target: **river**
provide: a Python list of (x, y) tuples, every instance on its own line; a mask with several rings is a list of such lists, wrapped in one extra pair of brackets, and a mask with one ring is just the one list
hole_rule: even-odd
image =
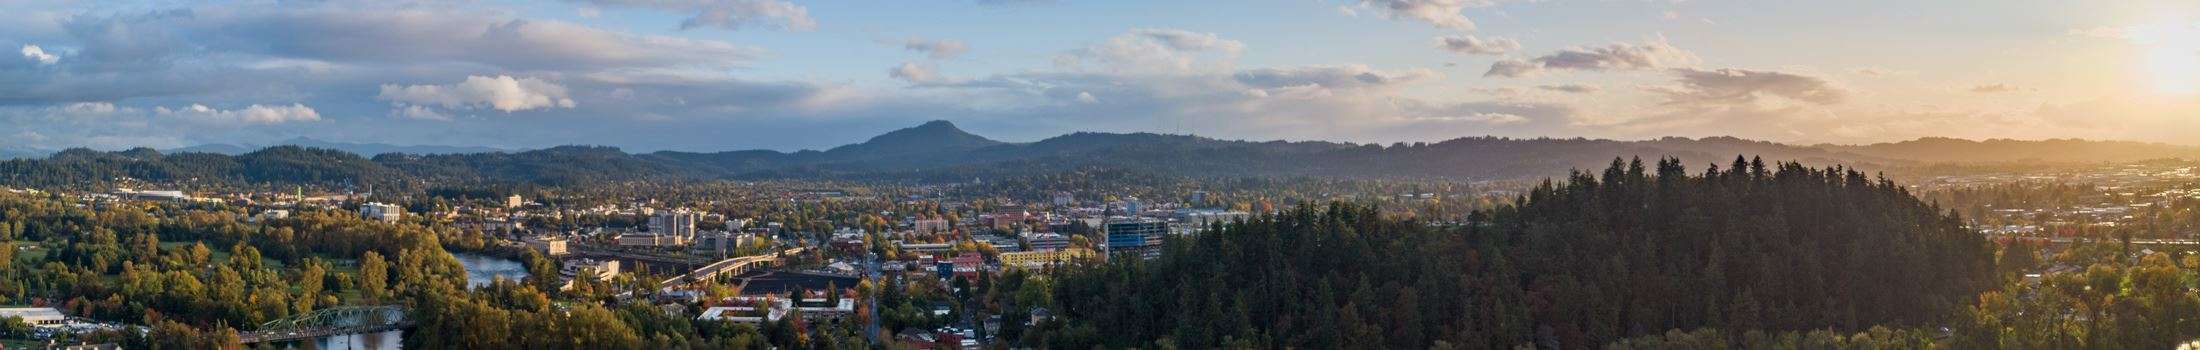
[[(519, 262), (494, 256), (470, 253), (452, 253), (462, 264), (467, 274), (467, 284), (469, 289), (487, 285), (499, 278), (510, 280), (524, 279), (528, 274), (524, 265)], [(298, 349), (330, 349), (391, 350), (401, 349), (403, 331), (388, 331), (380, 333), (327, 337), (314, 340), (309, 344), (305, 342), (291, 342), (282, 344), (283, 348)]]

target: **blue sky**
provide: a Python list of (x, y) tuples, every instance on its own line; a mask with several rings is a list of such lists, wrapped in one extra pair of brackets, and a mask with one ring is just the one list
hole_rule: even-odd
[(1473, 136), (1618, 138), (1730, 136), (1788, 142), (1870, 143), (1923, 137), (2112, 139), (2193, 144), (2200, 130), (2200, 3), (2185, 1), (1585, 1), (1425, 0), (1121, 1), (1027, 0), (830, 1), (774, 0), (336, 1), (299, 2), (10, 2), (0, 6), (0, 45), (19, 55), (0, 55), (0, 148), (175, 147), (212, 143), (262, 144), (301, 136), (338, 141), (532, 148), (566, 144), (597, 144), (649, 150), (822, 149), (938, 118), (980, 134), (1024, 142), (1074, 131), (1193, 133), (1221, 138), (1405, 142)]

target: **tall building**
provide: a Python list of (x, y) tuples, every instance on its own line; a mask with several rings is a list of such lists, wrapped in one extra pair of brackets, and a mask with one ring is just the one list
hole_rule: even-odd
[(689, 241), (696, 238), (696, 224), (700, 216), (697, 212), (682, 208), (673, 210), (655, 213), (650, 219), (649, 226), (651, 234), (678, 237), (683, 241)]
[(1103, 225), (1107, 240), (1106, 249), (1111, 256), (1136, 256), (1144, 258), (1154, 258), (1159, 256), (1162, 239), (1169, 231), (1168, 222), (1155, 218), (1135, 217), (1112, 217)]
[(504, 204), (505, 208), (516, 208), (522, 206), (524, 202), (523, 197), (517, 194), (513, 194), (505, 198), (505, 202)]
[(403, 211), (401, 207), (393, 204), (388, 204), (376, 202), (371, 202), (362, 205), (359, 210), (361, 216), (370, 220), (377, 220), (393, 222), (400, 219)]
[(948, 232), (952, 230), (951, 224), (946, 219), (924, 219), (920, 220), (916, 220), (913, 224), (915, 231), (927, 234), (934, 234)]
[(1196, 233), (1205, 230), (1216, 223), (1227, 224), (1233, 222), (1250, 220), (1252, 216), (1248, 213), (1240, 211), (1228, 211), (1216, 209), (1180, 209), (1175, 212), (1173, 219), (1177, 222), (1176, 233), (1181, 234)]
[(1072, 193), (1065, 191), (1058, 191), (1053, 194), (1052, 199), (1052, 203), (1054, 206), (1061, 207), (1067, 206), (1075, 202)]

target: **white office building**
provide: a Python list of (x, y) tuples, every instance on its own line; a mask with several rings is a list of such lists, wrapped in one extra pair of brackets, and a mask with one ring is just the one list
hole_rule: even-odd
[(56, 326), (66, 323), (66, 316), (56, 309), (48, 307), (17, 307), (13, 308), (0, 308), (0, 319), (14, 317), (19, 318), (26, 324), (37, 326)]
[(378, 220), (391, 222), (398, 221), (402, 215), (403, 209), (397, 205), (375, 202), (371, 202), (362, 205), (359, 210), (361, 216), (370, 220)]

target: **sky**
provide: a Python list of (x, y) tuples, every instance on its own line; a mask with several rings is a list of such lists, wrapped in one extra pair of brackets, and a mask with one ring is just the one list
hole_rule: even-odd
[(262, 145), (300, 137), (343, 142), (533, 148), (573, 144), (618, 146), (632, 152), (825, 149), (930, 120), (947, 120), (979, 135), (1020, 143), (1077, 131), (1194, 134), (1225, 139), (1414, 142), (1477, 136), (1635, 139), (1728, 136), (1783, 142), (1861, 144), (1923, 137), (2122, 140), (2200, 145), (2200, 1), (1943, 0), (1939, 1), (1587, 0), (1205, 0), (1201, 1), (955, 0), (819, 0), (330, 1), (10, 1), (0, 8), (0, 149), (177, 147), (207, 144)]

